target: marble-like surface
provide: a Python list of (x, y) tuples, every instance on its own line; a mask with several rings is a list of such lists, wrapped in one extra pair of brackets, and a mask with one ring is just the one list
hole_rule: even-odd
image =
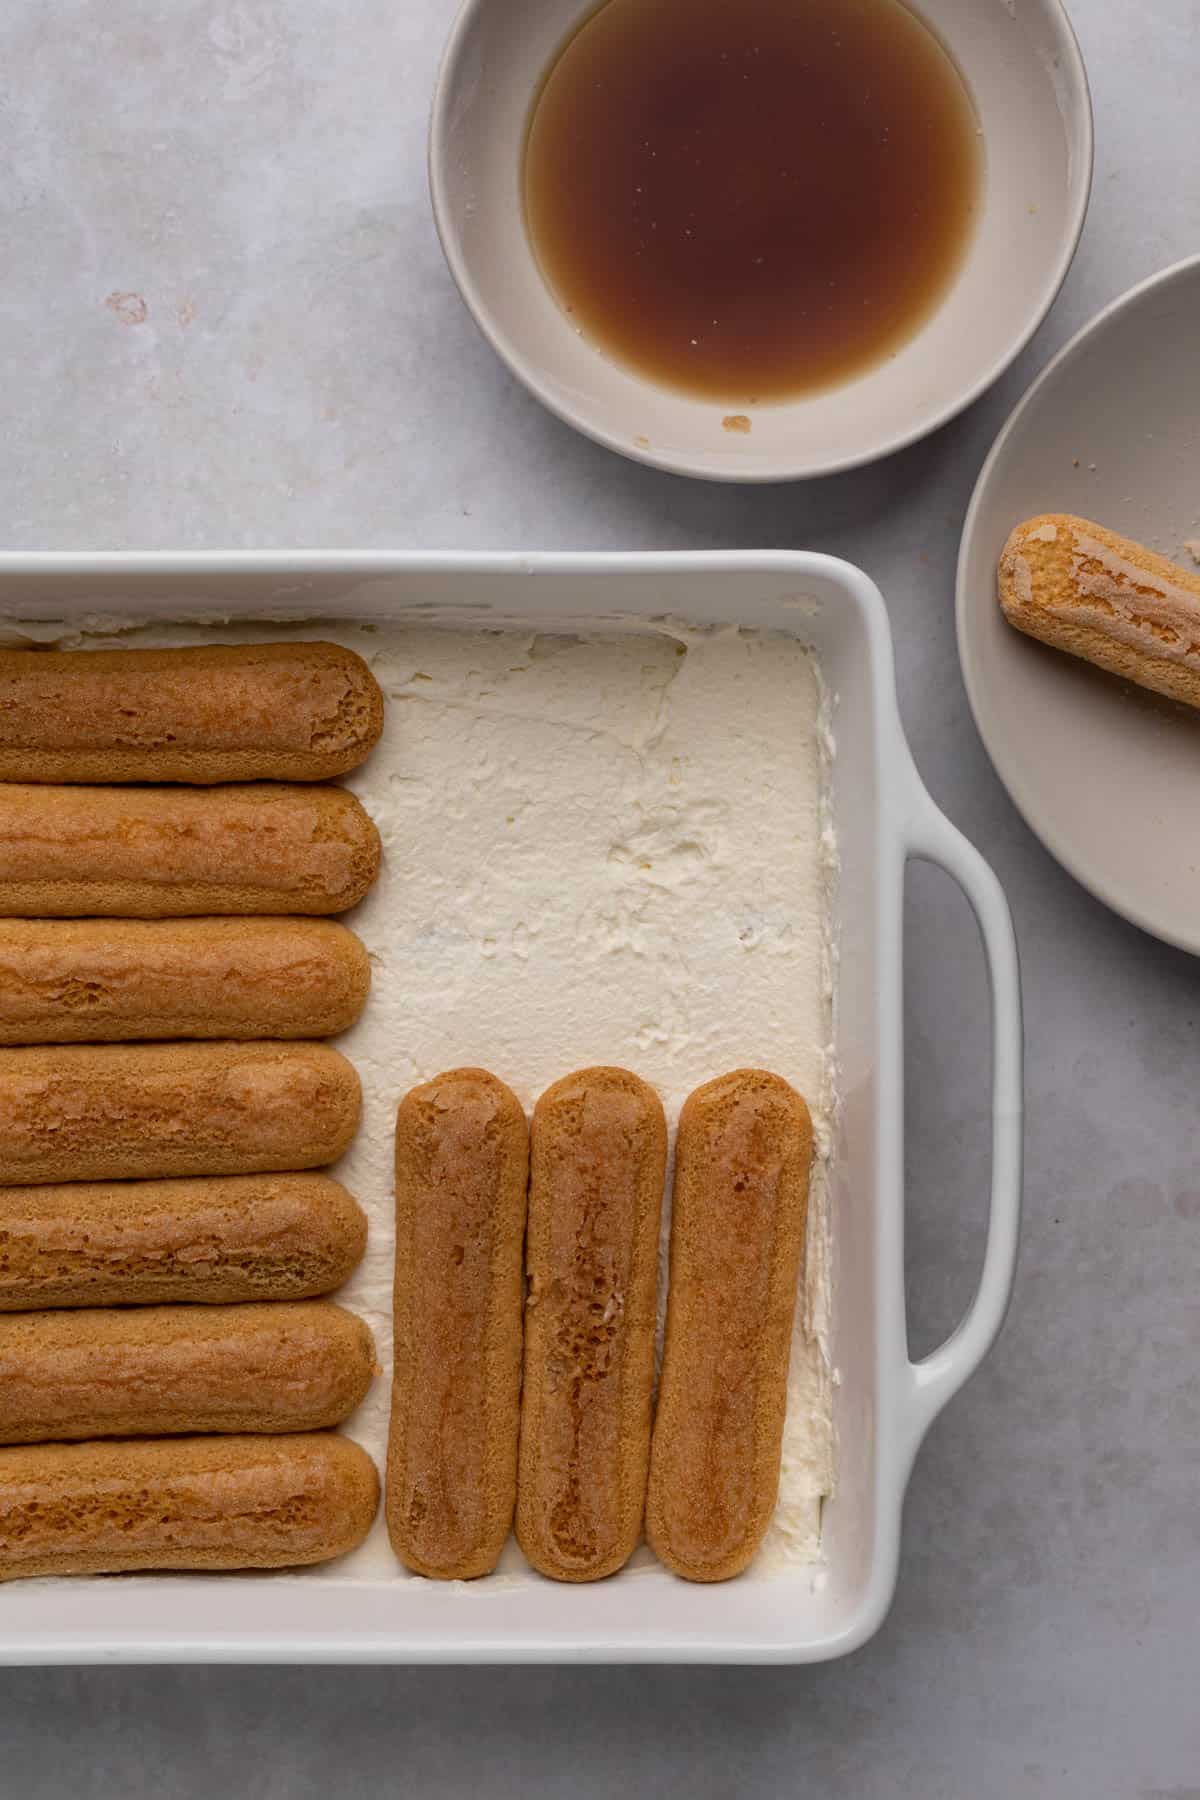
[[(449, 10), (442, 0), (6, 0), (0, 15), (0, 545), (35, 548), (301, 544), (465, 547), (806, 545), (848, 554), (881, 580), (895, 621), (902, 712), (932, 793), (998, 867), (1015, 911), (1028, 988), (1029, 1116), (1026, 1230), (1014, 1313), (986, 1369), (933, 1430), (911, 1483), (897, 1606), (877, 1640), (845, 1663), (807, 1671), (0, 1671), (0, 1795), (27, 1796), (488, 1794), (918, 1797), (1198, 1800), (1200, 1592), (1200, 1158), (1198, 966), (1108, 915), (1053, 864), (1017, 818), (986, 763), (967, 712), (953, 647), (951, 574), (961, 512), (992, 434), (1031, 375), (1074, 328), (1133, 281), (1200, 246), (1200, 185), (1195, 176), (1200, 29), (1198, 0), (1074, 0), (1096, 100), (1099, 163), (1084, 244), (1056, 309), (1019, 366), (963, 420), (882, 468), (807, 486), (744, 491), (693, 485), (627, 464), (575, 437), (514, 388), (458, 307), (430, 225), (422, 165), (426, 101)], [(946, 878), (917, 870), (909, 901), (910, 1273), (915, 1348), (929, 1347), (955, 1321), (977, 1270), (986, 1169), (984, 987), (972, 925)]]

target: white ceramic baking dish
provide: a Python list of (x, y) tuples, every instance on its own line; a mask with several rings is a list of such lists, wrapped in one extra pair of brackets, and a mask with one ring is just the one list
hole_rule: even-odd
[[(991, 870), (931, 802), (917, 776), (898, 719), (887, 616), (877, 588), (855, 567), (823, 556), (790, 554), (450, 556), (338, 553), (0, 556), (0, 617), (81, 620), (89, 615), (375, 619), (416, 618), (474, 625), (661, 615), (787, 631), (814, 646), (834, 700), (833, 806), (842, 864), (837, 1039), (842, 1097), (833, 1201), (837, 1493), (824, 1509), (822, 1565), (696, 1587), (649, 1567), (584, 1589), (531, 1579), (450, 1585), (339, 1578), (338, 1574), (105, 1578), (11, 1584), (0, 1594), (0, 1661), (10, 1663), (108, 1661), (452, 1662), (819, 1661), (859, 1647), (882, 1623), (896, 1584), (902, 1502), (914, 1455), (932, 1420), (979, 1364), (999, 1330), (1013, 1281), (1020, 1205), (1020, 1005), (1015, 947), (1006, 903)], [(916, 856), (942, 865), (962, 886), (979, 919), (990, 976), (993, 1012), (993, 1178), (986, 1248), (980, 1286), (960, 1326), (936, 1352), (914, 1365), (907, 1354), (903, 1271), (902, 902), (906, 861)]]

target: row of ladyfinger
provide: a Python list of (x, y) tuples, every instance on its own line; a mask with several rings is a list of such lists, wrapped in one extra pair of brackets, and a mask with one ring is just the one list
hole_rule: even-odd
[(358, 1546), (369, 1532), (378, 1507), (379, 1483), (374, 1463), (359, 1446), (331, 1431), (283, 1435), (239, 1435), (106, 1440), (0, 1448), (0, 1581), (32, 1577), (151, 1570), (238, 1570), (295, 1567), (327, 1561)]
[(777, 1496), (791, 1334), (804, 1244), (812, 1135), (807, 1105), (783, 1079), (760, 1070), (737, 1070), (696, 1090), (682, 1108), (676, 1148), (664, 1356), (655, 1407), (653, 1396), (659, 1236), (668, 1142), (663, 1109), (653, 1089), (627, 1070), (601, 1067), (577, 1071), (542, 1094), (529, 1127), (514, 1094), (486, 1070), (455, 1069), (410, 1092), (400, 1106), (397, 1128), (393, 1395), (386, 1506), (392, 1545), (409, 1568), (437, 1578), (465, 1578), (491, 1571), (512, 1526), (530, 1564), (555, 1580), (590, 1581), (612, 1574), (628, 1560), (642, 1532), (663, 1563), (692, 1580), (723, 1580), (747, 1566), (765, 1532)]
[[(345, 772), (365, 760), (383, 728), (383, 697), (369, 669), (354, 653), (330, 644), (302, 643), (153, 651), (127, 650), (88, 652), (0, 651), (0, 838), (6, 849), (0, 877), (0, 915), (51, 918), (341, 913), (361, 901), (378, 873), (380, 849), (376, 828), (355, 798), (339, 788), (307, 785)], [(170, 783), (218, 785), (121, 787), (118, 783)]]
[(124, 648), (86, 652), (25, 649), (0, 651), (0, 782), (55, 784), (305, 782), (328, 780), (361, 765), (379, 739), (383, 724), (383, 695), (364, 661), (351, 650), (325, 642), (274, 643), (149, 650)]
[[(746, 1566), (762, 1537), (776, 1496), (791, 1328), (803, 1242), (812, 1133), (805, 1104), (778, 1076), (742, 1069), (696, 1090), (682, 1111), (676, 1155), (665, 1359), (652, 1418), (653, 1353), (659, 1213), (665, 1174), (666, 1125), (655, 1093), (627, 1070), (587, 1069), (556, 1083), (537, 1104), (530, 1131), (514, 1095), (484, 1070), (455, 1070), (408, 1094), (398, 1113), (395, 1365), (387, 1514), (394, 1547), (410, 1568), (441, 1577), (480, 1575), (492, 1567), (512, 1524), (532, 1565), (559, 1580), (593, 1580), (622, 1566), (642, 1531), (666, 1565), (695, 1580), (722, 1579)], [(39, 1313), (0, 1321), (0, 1439), (175, 1431), (298, 1432), (345, 1417), (366, 1390), (374, 1355), (366, 1328), (336, 1307), (299, 1305)], [(240, 1435), (220, 1450), (186, 1438), (137, 1448), (133, 1462), (110, 1459), (108, 1499), (88, 1484), (106, 1453), (100, 1444), (0, 1450), (0, 1576), (120, 1568), (267, 1566), (321, 1559), (356, 1540), (312, 1489), (311, 1458), (341, 1458), (363, 1535), (369, 1524), (360, 1451), (285, 1447), (273, 1434), (256, 1453)], [(221, 1505), (238, 1509), (265, 1469), (277, 1488), (289, 1466), (297, 1485), (288, 1506), (251, 1545), (236, 1518), (221, 1547), (190, 1508), (207, 1480)], [(185, 1191), (222, 1184), (133, 1183), (166, 1204), (148, 1238), (161, 1244), (163, 1218), (178, 1225)], [(28, 1197), (76, 1190), (17, 1190), (18, 1214), (44, 1220)], [(155, 1479), (143, 1492), (127, 1471), (144, 1467)], [(313, 1542), (286, 1521), (321, 1522)], [(143, 1274), (147, 1258), (130, 1255), (130, 1273)], [(175, 1479), (185, 1463), (200, 1486)], [(124, 1296), (148, 1297), (133, 1280)]]
[[(357, 801), (343, 791), (274, 785), (335, 777), (362, 762), (382, 730), (382, 695), (360, 658), (333, 646), (307, 644), (162, 652), (0, 653), (0, 782), (0, 913), (0, 1044), (82, 1047), (0, 1050), (0, 1444), (0, 1545), (0, 1577), (140, 1568), (271, 1567), (322, 1561), (362, 1541), (377, 1507), (377, 1473), (361, 1449), (326, 1432), (362, 1400), (375, 1365), (367, 1326), (339, 1307), (302, 1298), (335, 1288), (363, 1254), (366, 1221), (348, 1194), (325, 1176), (287, 1173), (333, 1160), (353, 1136), (360, 1108), (358, 1077), (340, 1055), (317, 1043), (120, 1043), (121, 1039), (312, 1039), (345, 1030), (360, 1013), (368, 986), (367, 956), (353, 934), (321, 918), (218, 916), (341, 913), (363, 897), (379, 869), (379, 836)], [(208, 792), (120, 783), (231, 783)]]
[(0, 1049), (0, 1186), (296, 1171), (329, 1165), (347, 1148), (360, 1122), (361, 1090), (356, 1070), (340, 1053), (322, 1042), (216, 1042), (199, 1043), (89, 1044)]
[(183, 1305), (85, 1308), (0, 1314), (0, 1446), (98, 1438), (316, 1430), (341, 1423), (364, 1399), (376, 1366), (372, 1335), (362, 1319), (328, 1300), (304, 1300), (284, 1303), (203, 1306)]

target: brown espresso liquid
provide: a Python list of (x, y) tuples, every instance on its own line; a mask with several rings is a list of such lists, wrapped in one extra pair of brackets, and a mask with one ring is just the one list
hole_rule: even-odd
[(527, 226), (545, 279), (575, 324), (599, 349), (654, 381), (725, 403), (781, 399), (849, 379), (893, 352), (920, 327), (946, 293), (962, 262), (978, 201), (983, 166), (976, 117), (959, 72), (932, 33), (898, 0), (609, 0), (573, 36), (552, 66), (530, 116), (524, 174)]

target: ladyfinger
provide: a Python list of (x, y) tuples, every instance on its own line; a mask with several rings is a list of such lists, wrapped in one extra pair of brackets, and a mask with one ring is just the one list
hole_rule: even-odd
[(441, 1579), (465, 1579), (485, 1574), (494, 1567), (511, 1527), (515, 1497), (521, 1363), (522, 1252), (528, 1167), (528, 1131), (520, 1104), (504, 1084), (483, 1069), (456, 1069), (410, 1091), (399, 1106), (396, 1135), (395, 1358), (385, 1511), (393, 1549), (410, 1570)]
[(0, 1048), (0, 1187), (55, 1182), (284, 1171), (316, 1167), (333, 1161), (349, 1145), (358, 1124), (362, 1094), (357, 1075), (345, 1057), (323, 1043), (214, 1043)]
[(343, 912), (361, 900), (379, 872), (380, 842), (374, 825), (354, 796), (338, 787), (301, 787), (263, 783), (207, 789), (122, 788), (0, 785), (0, 916), (44, 917), (117, 916), (154, 918), (218, 914), (329, 914)]
[(1022, 632), (1139, 685), (1195, 707), (1200, 707), (1200, 577), (1181, 569), (1163, 557), (1094, 523), (1068, 515), (1043, 515), (1018, 524), (1007, 541), (999, 562), (998, 597), (1006, 619)]
[(750, 1562), (766, 1531), (777, 1497), (791, 1335), (805, 1235), (813, 1129), (804, 1100), (778, 1075), (741, 1069), (702, 1086), (687, 1099), (680, 1116), (676, 1148), (665, 1344), (652, 1443), (646, 1513), (646, 1538), (659, 1559), (678, 1574), (694, 1581), (718, 1581), (737, 1575)]
[(331, 920), (311, 918), (214, 918), (171, 920), (61, 919), (0, 919), (0, 1045), (169, 1039), (322, 1038), (346, 1030), (360, 1016), (371, 974), (366, 950), (352, 932)]
[(357, 1316), (326, 1300), (224, 1307), (173, 1306), (33, 1312), (0, 1316), (0, 1444), (200, 1433), (277, 1433), (315, 1430), (342, 1422), (364, 1398), (374, 1371), (374, 1345), (368, 1328)]
[(341, 1185), (321, 1173), (293, 1173), (178, 1180), (81, 1183), (0, 1188), (0, 1313), (50, 1308), (191, 1303), (214, 1304), (311, 1298), (338, 1288), (363, 1257), (368, 1229), (363, 1211)]
[(120, 649), (89, 651), (0, 650), (0, 781), (63, 783), (171, 782), (202, 784), (259, 780), (316, 781), (341, 774), (362, 763), (380, 736), (383, 722), (383, 695), (363, 659), (350, 650), (323, 641), (166, 649)]
[(280, 1437), (242, 1436), (123, 1440), (0, 1449), (0, 1581), (39, 1576), (173, 1570), (228, 1570), (298, 1566), (325, 1562), (356, 1548), (368, 1534), (378, 1505), (378, 1480), (372, 1460), (354, 1443), (329, 1431)]
[(531, 1170), (526, 1260), (528, 1276), (516, 1531), (524, 1555), (539, 1572), (561, 1581), (593, 1581), (619, 1570), (635, 1548), (642, 1526), (650, 1445), (659, 1229), (666, 1160), (666, 1128), (662, 1105), (648, 1084), (624, 1069), (600, 1067), (581, 1070), (549, 1087), (536, 1105), (531, 1126)]

